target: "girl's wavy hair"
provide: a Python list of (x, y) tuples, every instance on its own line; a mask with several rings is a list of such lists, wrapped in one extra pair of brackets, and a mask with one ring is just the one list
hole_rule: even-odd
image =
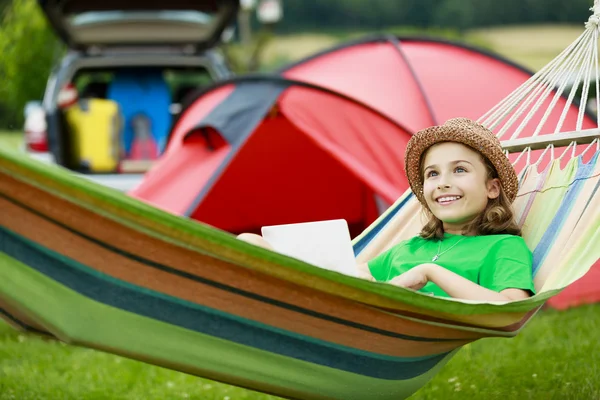
[[(473, 233), (478, 236), (484, 235), (507, 234), (521, 236), (522, 232), (515, 220), (513, 208), (500, 182), (500, 193), (498, 197), (494, 199), (488, 199), (488, 203), (485, 209), (475, 218), (463, 228), (463, 234)], [(425, 239), (442, 239), (444, 234), (443, 224), (424, 204), (423, 210), (429, 221), (424, 225), (419, 235)], [(493, 164), (485, 157), (481, 155), (488, 172), (487, 180), (499, 177)], [(421, 176), (424, 176), (423, 165), (424, 153), (421, 159), (420, 172)]]

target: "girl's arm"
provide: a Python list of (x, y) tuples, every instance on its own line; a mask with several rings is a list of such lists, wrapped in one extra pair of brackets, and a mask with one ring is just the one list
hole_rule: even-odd
[(527, 291), (520, 289), (507, 289), (497, 292), (483, 287), (436, 264), (429, 263), (419, 265), (415, 267), (403, 274), (392, 279), (389, 283), (399, 286), (418, 290), (424, 286), (428, 281), (432, 281), (449, 295), (454, 298), (459, 298), (472, 300), (491, 301), (509, 301), (525, 299), (531, 296)]

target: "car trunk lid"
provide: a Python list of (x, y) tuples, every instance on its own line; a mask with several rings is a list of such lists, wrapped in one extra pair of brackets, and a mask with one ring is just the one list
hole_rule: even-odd
[(91, 47), (108, 48), (152, 45), (169, 46), (193, 46), (197, 52), (218, 45), (224, 31), (235, 19), (239, 6), (238, 0), (173, 0), (167, 1), (145, 0), (39, 0), (40, 5), (58, 36), (71, 48), (79, 50), (87, 50)]

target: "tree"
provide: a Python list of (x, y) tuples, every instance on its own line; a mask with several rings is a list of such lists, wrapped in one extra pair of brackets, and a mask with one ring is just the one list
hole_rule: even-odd
[(435, 9), (433, 21), (439, 26), (457, 28), (462, 33), (468, 28), (472, 26), (474, 23), (475, 14), (472, 0), (447, 0)]
[(16, 128), (23, 124), (23, 108), (27, 101), (41, 99), (52, 66), (52, 62), (59, 46), (35, 0), (14, 0), (6, 9), (0, 24), (0, 79), (0, 109), (3, 113), (0, 117), (0, 124), (5, 128)]
[(2, 16), (6, 8), (10, 5), (11, 1), (12, 0), (0, 0), (0, 17)]

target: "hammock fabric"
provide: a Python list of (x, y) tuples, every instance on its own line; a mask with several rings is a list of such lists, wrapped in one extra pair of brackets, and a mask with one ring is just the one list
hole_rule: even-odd
[[(577, 156), (562, 170), (557, 159), (539, 174), (533, 166), (521, 174), (524, 193), (515, 204), (530, 247), (534, 250), (537, 297), (506, 304), (480, 304), (436, 298), (387, 285), (373, 283), (331, 272), (247, 244), (222, 231), (166, 213), (119, 193), (16, 155), (0, 151), (0, 305), (5, 318), (19, 328), (49, 334), (66, 342), (94, 348), (197, 375), (285, 397), (300, 399), (395, 399), (409, 396), (429, 380), (462, 345), (483, 337), (513, 337), (546, 300), (583, 274), (600, 255), (600, 197), (593, 194), (598, 190), (600, 170), (596, 155), (586, 164)], [(354, 242), (358, 259), (368, 259), (397, 241), (412, 236), (418, 228), (418, 204), (408, 192)]]

